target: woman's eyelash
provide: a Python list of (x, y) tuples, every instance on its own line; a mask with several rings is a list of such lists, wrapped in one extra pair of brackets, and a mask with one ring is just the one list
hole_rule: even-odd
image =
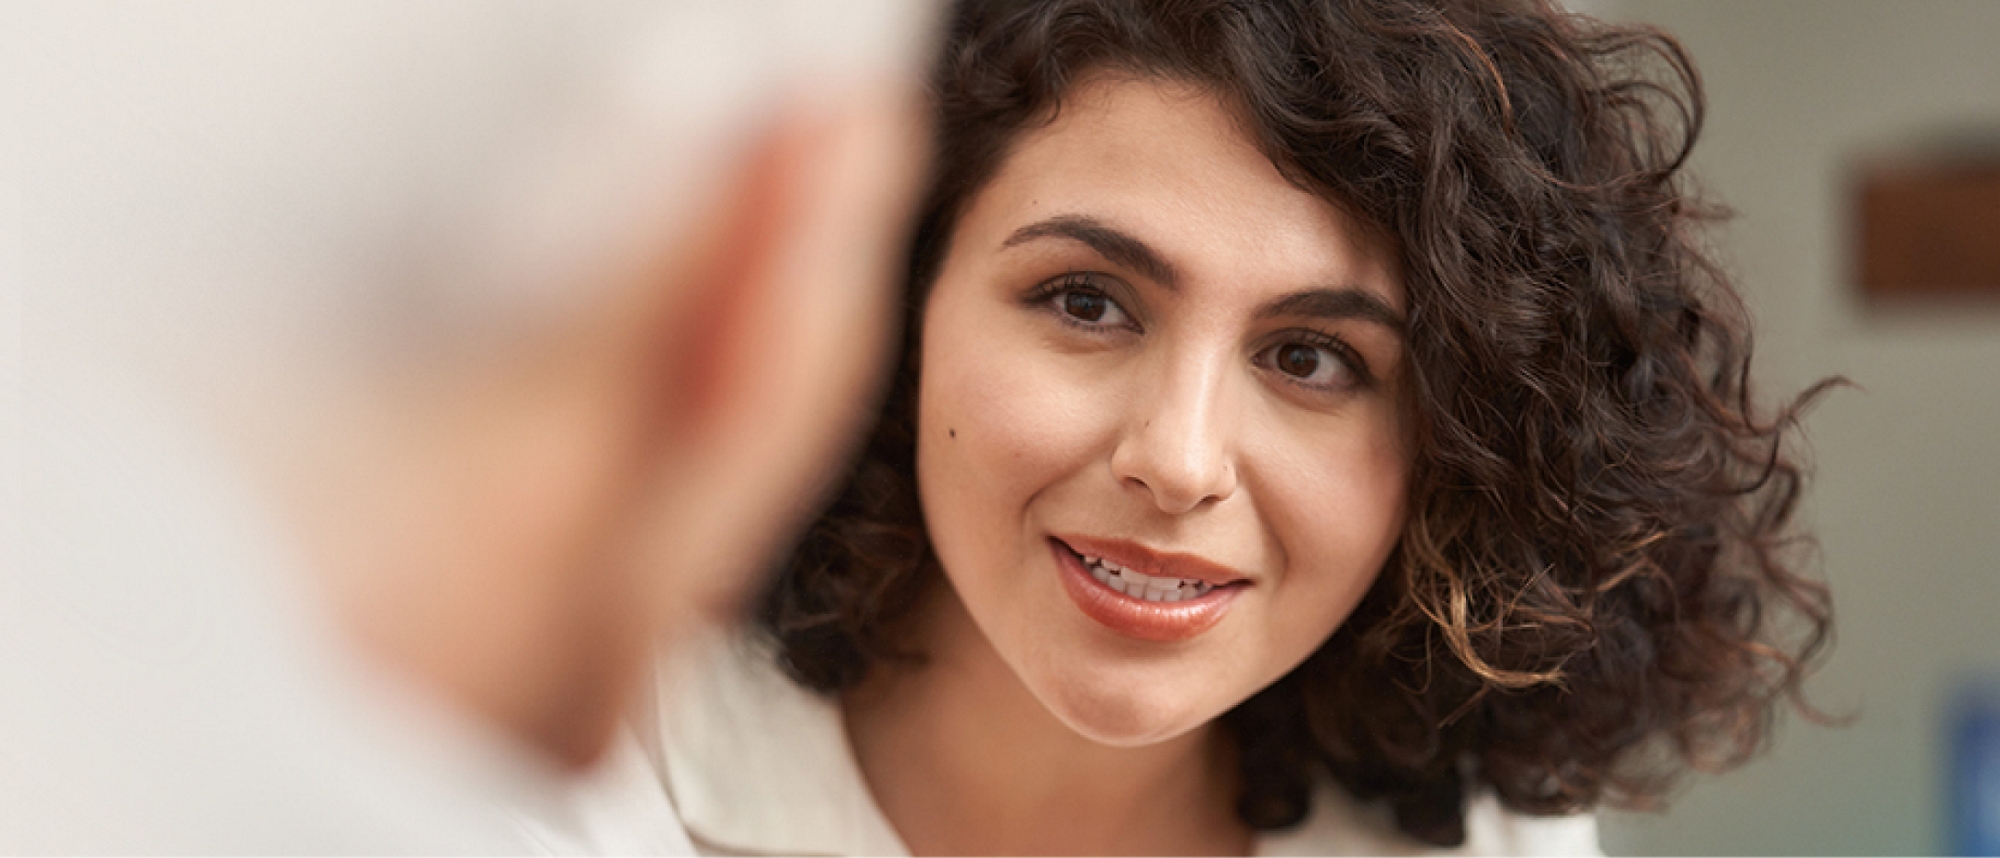
[[(1360, 388), (1372, 386), (1374, 379), (1366, 360), (1350, 345), (1340, 338), (1309, 329), (1287, 331), (1282, 339), (1262, 351), (1259, 355), (1272, 353), (1289, 346), (1303, 346), (1323, 350), (1340, 362), (1353, 377), (1353, 386)], [(1316, 389), (1323, 387), (1308, 383), (1280, 370), (1288, 382)], [(1277, 370), (1276, 359), (1263, 359), (1259, 363), (1267, 364), (1269, 368)]]
[(1033, 304), (1045, 304), (1060, 294), (1078, 291), (1102, 294), (1103, 290), (1094, 285), (1086, 274), (1070, 273), (1040, 283), (1023, 296), (1024, 303)]
[[(1258, 365), (1278, 373), (1288, 383), (1317, 392), (1341, 388), (1364, 388), (1372, 386), (1375, 380), (1366, 361), (1357, 350), (1340, 338), (1317, 330), (1302, 328), (1286, 330), (1273, 337), (1270, 345), (1259, 350), (1252, 360)], [(1061, 323), (1084, 332), (1101, 333), (1118, 329), (1138, 330), (1137, 323), (1123, 305), (1089, 273), (1071, 272), (1040, 283), (1022, 297), (1023, 304), (1036, 310), (1052, 314)], [(1303, 347), (1325, 353), (1350, 379), (1344, 384), (1313, 383), (1279, 365), (1278, 351), (1292, 347)]]
[(1092, 331), (1133, 326), (1133, 321), (1124, 306), (1086, 274), (1070, 273), (1042, 283), (1022, 298), (1025, 304), (1053, 313), (1064, 324)]

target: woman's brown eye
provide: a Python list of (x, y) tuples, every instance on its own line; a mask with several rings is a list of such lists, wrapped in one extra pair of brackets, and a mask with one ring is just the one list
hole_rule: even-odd
[(1069, 292), (1063, 296), (1063, 311), (1073, 317), (1086, 322), (1097, 322), (1103, 318), (1107, 309), (1108, 299), (1103, 295), (1081, 292)]
[(1277, 355), (1276, 365), (1279, 370), (1289, 375), (1302, 378), (1311, 377), (1317, 370), (1321, 360), (1319, 348), (1303, 345), (1288, 345), (1280, 348)]

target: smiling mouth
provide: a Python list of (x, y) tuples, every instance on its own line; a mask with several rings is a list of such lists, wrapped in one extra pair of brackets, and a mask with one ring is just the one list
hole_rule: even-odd
[[(1121, 552), (1122, 563), (1100, 555), (1088, 544), (1081, 550), (1062, 538), (1049, 538), (1064, 589), (1084, 615), (1120, 635), (1149, 641), (1168, 642), (1191, 639), (1214, 627), (1232, 607), (1237, 597), (1250, 587), (1250, 582), (1219, 566), (1186, 556), (1165, 558), (1127, 543), (1105, 543), (1106, 553)], [(1146, 564), (1155, 574), (1140, 573), (1124, 564)], [(1182, 577), (1160, 574), (1169, 571), (1190, 572), (1204, 577)]]

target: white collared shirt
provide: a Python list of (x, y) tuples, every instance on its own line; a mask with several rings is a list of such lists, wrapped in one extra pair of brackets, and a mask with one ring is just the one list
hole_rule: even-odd
[[(873, 799), (848, 742), (838, 703), (798, 686), (777, 668), (772, 645), (762, 637), (743, 635), (720, 640), (676, 666), (665, 668), (656, 693), (659, 714), (638, 729), (637, 741), (621, 746), (628, 765), (649, 767), (676, 811), (698, 855), (909, 855), (908, 850)], [(1490, 794), (1481, 794), (1467, 804), (1467, 842), (1453, 850), (1437, 850), (1396, 831), (1386, 806), (1358, 803), (1329, 781), (1317, 789), (1309, 818), (1296, 828), (1259, 835), (1257, 855), (1454, 855), (1599, 855), (1595, 816), (1533, 818), (1505, 811)], [(578, 851), (622, 851), (616, 814), (598, 814), (593, 823), (608, 827), (594, 846), (591, 831), (577, 831), (572, 848)]]

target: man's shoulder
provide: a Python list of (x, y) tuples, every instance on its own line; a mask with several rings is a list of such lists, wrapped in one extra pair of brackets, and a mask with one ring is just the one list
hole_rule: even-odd
[(40, 386), (23, 422), (29, 462), (20, 487), (36, 503), (19, 545), (21, 562), (0, 605), (0, 686), (24, 691), (0, 708), (6, 765), (0, 765), (0, 853), (92, 852), (101, 853), (493, 853), (521, 848), (468, 784), (486, 781), (435, 772), (436, 743), (424, 738), (399, 739), (400, 708), (339, 641), (329, 618), (316, 612), (291, 547), (236, 461), (192, 417), (118, 376), (59, 376)]

